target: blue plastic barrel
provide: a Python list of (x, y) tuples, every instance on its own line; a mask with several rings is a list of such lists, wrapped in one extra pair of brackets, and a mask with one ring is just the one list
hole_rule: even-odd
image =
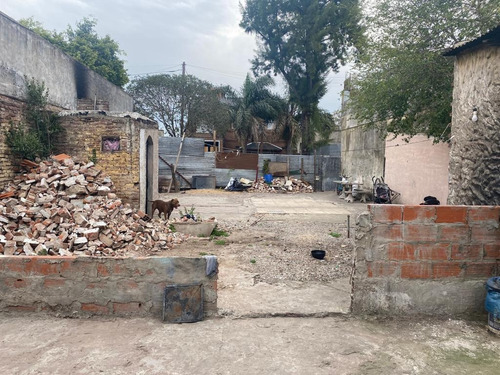
[(487, 281), (486, 285), (486, 289), (487, 293), (485, 303), (485, 309), (489, 312), (488, 321), (488, 329), (492, 332), (500, 335), (500, 277), (492, 277)]
[(264, 177), (265, 182), (269, 184), (271, 184), (273, 180), (273, 178), (272, 174), (265, 174)]

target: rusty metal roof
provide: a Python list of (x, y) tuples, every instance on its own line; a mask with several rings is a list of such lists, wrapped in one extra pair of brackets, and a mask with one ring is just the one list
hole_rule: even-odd
[(462, 42), (457, 44), (449, 50), (443, 53), (444, 56), (456, 56), (464, 51), (482, 46), (500, 46), (500, 25), (499, 25), (483, 35), (473, 40), (466, 42)]

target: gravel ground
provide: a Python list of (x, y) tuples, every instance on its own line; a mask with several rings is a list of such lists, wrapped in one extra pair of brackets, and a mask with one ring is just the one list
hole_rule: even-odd
[[(217, 255), (222, 266), (229, 264), (258, 275), (255, 280), (271, 284), (286, 281), (314, 281), (327, 282), (332, 280), (349, 276), (352, 269), (352, 257), (354, 246), (353, 238), (347, 238), (347, 224), (338, 224), (318, 222), (306, 222), (299, 220), (270, 221), (263, 215), (254, 215), (248, 221), (240, 222), (230, 222), (226, 220), (219, 220), (218, 228), (227, 231), (230, 236), (211, 239), (192, 238), (168, 251), (154, 255), (177, 256), (197, 256), (210, 254)], [(326, 250), (325, 260), (318, 260), (312, 257), (310, 252), (315, 249)]]

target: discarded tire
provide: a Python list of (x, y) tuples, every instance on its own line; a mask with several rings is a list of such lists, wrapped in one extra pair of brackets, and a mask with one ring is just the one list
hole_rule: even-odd
[(500, 335), (500, 277), (492, 277), (487, 281), (486, 286), (487, 293), (485, 303), (485, 308), (488, 312), (488, 329), (495, 334)]

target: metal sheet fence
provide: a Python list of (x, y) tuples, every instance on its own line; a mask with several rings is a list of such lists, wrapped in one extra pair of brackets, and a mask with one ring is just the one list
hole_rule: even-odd
[[(262, 170), (265, 159), (274, 162), (287, 163), (289, 172), (292, 177), (300, 178), (314, 185), (315, 189), (319, 191), (327, 191), (336, 190), (336, 185), (333, 181), (338, 180), (341, 172), (340, 156), (320, 155), (300, 155), (258, 154), (258, 163), (253, 170), (249, 169), (248, 160), (238, 169), (237, 158), (232, 158), (231, 164), (228, 164), (228, 168), (220, 168), (216, 161), (217, 153), (203, 152), (204, 141), (200, 139), (186, 138), (184, 142), (178, 165), (177, 170), (186, 180), (191, 181), (193, 176), (215, 176), (217, 187), (225, 187), (231, 177), (255, 180), (257, 166), (259, 171), (259, 176), (262, 176)], [(161, 187), (167, 186), (171, 178), (171, 169), (166, 163), (175, 164), (180, 143), (180, 138), (161, 137), (159, 141), (159, 175), (160, 191), (165, 190)], [(178, 177), (181, 188), (189, 188), (187, 182)]]

